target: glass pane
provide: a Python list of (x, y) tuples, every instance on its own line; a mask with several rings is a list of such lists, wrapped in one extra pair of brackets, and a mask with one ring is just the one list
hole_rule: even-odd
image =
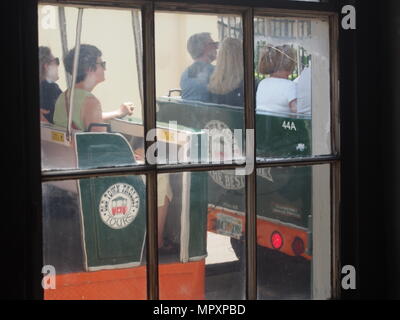
[[(156, 12), (155, 19), (156, 79), (157, 109), (157, 126), (160, 131), (158, 136), (159, 140), (172, 139), (187, 141), (184, 156), (173, 157), (174, 150), (167, 150), (168, 157), (158, 157), (158, 163), (162, 164), (169, 163), (231, 163), (242, 158), (243, 142), (244, 114), (243, 53), (242, 40), (243, 34), (241, 17), (232, 15), (201, 14), (166, 12)], [(182, 132), (182, 139), (164, 132)]]
[(259, 162), (265, 158), (300, 157), (331, 154), (330, 83), (330, 67), (329, 22), (327, 18), (303, 18), (289, 17), (255, 17), (254, 21), (255, 43), (255, 61), (256, 105), (257, 155)]
[(330, 298), (331, 286), (331, 242), (330, 221), (331, 217), (330, 202), (330, 165), (318, 165), (316, 166), (258, 169), (257, 174), (257, 272), (258, 299), (325, 299)]
[(78, 181), (64, 181), (43, 183), (43, 242), (44, 266), (49, 273), (45, 284), (44, 298), (49, 300), (90, 299), (146, 299), (146, 266), (145, 257), (146, 213), (145, 176), (129, 176), (119, 177), (110, 177), (83, 179)]
[(212, 172), (188, 172), (173, 174), (163, 174), (158, 176), (158, 216), (160, 299), (167, 299), (178, 300), (185, 299), (245, 299), (245, 256), (244, 252), (245, 208), (244, 177), (236, 177), (232, 171), (214, 171)]
[[(87, 168), (131, 165), (143, 161), (143, 144), (142, 89), (143, 85), (142, 62), (141, 16), (139, 10), (81, 9), (70, 7), (39, 5), (38, 9), (39, 19), (39, 65), (42, 153), (42, 168), (46, 170), (80, 168), (80, 165), (75, 156), (76, 152), (75, 137), (85, 131), (101, 132), (110, 131), (121, 134), (120, 144), (125, 144), (140, 156), (135, 159), (120, 157), (118, 147), (114, 149), (115, 154), (113, 163), (108, 161), (87, 163)], [(108, 134), (96, 137), (96, 147), (107, 144), (114, 145), (108, 139)], [(74, 87), (72, 77), (75, 53), (79, 56), (77, 61), (75, 83)], [(78, 32), (79, 10), (82, 10), (82, 26), (81, 33)], [(72, 137), (66, 134), (69, 121), (71, 121)], [(75, 51), (77, 36), (80, 40), (79, 54)]]

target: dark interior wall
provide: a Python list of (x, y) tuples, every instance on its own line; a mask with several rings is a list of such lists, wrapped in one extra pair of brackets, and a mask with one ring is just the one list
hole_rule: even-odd
[[(400, 84), (399, 80), (400, 26), (400, 2), (392, 0), (375, 2), (357, 1), (342, 1), (341, 5), (352, 4), (356, 7), (357, 27), (354, 31), (341, 31), (341, 50), (342, 64), (341, 91), (343, 168), (342, 175), (343, 181), (341, 238), (342, 264), (353, 264), (357, 271), (357, 291), (342, 291), (343, 298), (354, 299), (400, 299), (400, 181), (399, 177), (400, 163), (400, 128), (398, 124), (400, 117)], [(346, 72), (353, 67), (353, 72)]]
[[(343, 265), (351, 265), (360, 270), (359, 254), (354, 254), (359, 251), (359, 231), (358, 227), (359, 215), (358, 201), (359, 197), (357, 179), (358, 181), (358, 159), (357, 154), (358, 150), (357, 101), (357, 96), (353, 93), (357, 92), (357, 49), (357, 30), (344, 30), (339, 24), (339, 29), (340, 83), (341, 143), (341, 154), (342, 158), (341, 167), (341, 195), (340, 218), (340, 270)], [(347, 299), (359, 297), (359, 288), (356, 290), (342, 290), (341, 297)], [(340, 1), (337, 12), (341, 12), (342, 6), (349, 4), (355, 6), (357, 1), (348, 2), (346, 1)], [(357, 284), (361, 275), (357, 272)]]
[(379, 49), (381, 54), (381, 58), (378, 64), (382, 72), (381, 78), (384, 84), (381, 86), (382, 94), (378, 94), (382, 102), (379, 108), (381, 112), (382, 137), (384, 137), (383, 149), (381, 158), (384, 163), (383, 177), (382, 181), (385, 187), (383, 197), (384, 209), (381, 214), (387, 216), (385, 234), (387, 242), (385, 258), (386, 272), (386, 285), (388, 297), (394, 299), (400, 299), (400, 60), (400, 1), (390, 0), (385, 8), (383, 15), (381, 41), (382, 45)]
[(383, 45), (381, 35), (383, 30), (382, 25), (383, 14), (385, 6), (380, 4), (373, 5), (369, 2), (363, 1), (357, 1), (357, 28), (356, 32), (357, 54), (357, 105), (356, 109), (357, 137), (357, 167), (358, 199), (358, 222), (357, 227), (359, 231), (359, 283), (360, 298), (383, 298), (388, 295), (385, 286), (387, 273), (379, 271), (386, 268), (385, 259), (381, 259), (386, 255), (385, 227), (387, 222), (383, 206), (384, 185), (382, 171), (388, 169), (382, 161), (384, 136), (382, 119), (384, 107), (381, 97), (382, 86), (385, 82), (380, 64), (382, 52), (379, 48)]
[(41, 230), (40, 207), (41, 198), (40, 191), (40, 164), (38, 99), (38, 82), (31, 80), (36, 79), (37, 71), (37, 50), (31, 50), (37, 46), (37, 14), (36, 1), (19, 1), (1, 1), (0, 37), (2, 44), (2, 80), (1, 101), (2, 113), (1, 138), (2, 170), (1, 213), (2, 217), (1, 230), (1, 255), (0, 262), (2, 273), (0, 291), (1, 298), (9, 299), (34, 298), (33, 283), (40, 283), (41, 260), (40, 243)]

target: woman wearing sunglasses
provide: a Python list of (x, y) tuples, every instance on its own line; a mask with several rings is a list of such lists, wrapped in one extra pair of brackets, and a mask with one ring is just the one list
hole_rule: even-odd
[[(73, 128), (84, 131), (87, 130), (91, 123), (102, 123), (106, 120), (116, 118), (120, 118), (133, 113), (133, 103), (123, 103), (119, 108), (114, 111), (108, 112), (103, 112), (100, 101), (91, 93), (96, 86), (105, 80), (105, 75), (106, 63), (101, 59), (102, 53), (98, 48), (92, 45), (82, 44), (80, 48), (74, 93), (74, 107), (72, 117)], [(55, 124), (63, 127), (67, 127), (67, 111), (69, 107), (69, 102), (70, 90), (61, 94), (57, 100), (53, 119)], [(71, 49), (64, 59), (65, 70), (72, 75), (73, 71), (73, 65), (75, 49)], [(106, 131), (105, 127), (94, 127), (91, 131)]]
[(62, 91), (56, 82), (59, 78), (58, 71), (59, 63), (59, 59), (54, 57), (49, 47), (41, 46), (39, 49), (39, 66), (40, 88), (40, 115), (41, 121), (46, 122), (52, 122), (56, 100), (61, 95)]

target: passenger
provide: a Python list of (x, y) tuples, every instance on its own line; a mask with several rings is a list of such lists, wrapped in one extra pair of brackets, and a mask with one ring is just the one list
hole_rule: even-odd
[(61, 88), (55, 83), (59, 78), (58, 71), (59, 63), (59, 59), (54, 57), (49, 47), (41, 46), (39, 48), (39, 67), (40, 89), (40, 118), (42, 122), (48, 122), (53, 123), (53, 118), (54, 110), (56, 101), (62, 92)]
[(165, 241), (168, 240), (164, 238), (164, 229), (168, 213), (168, 209), (173, 196), (173, 195), (170, 183), (170, 174), (160, 174), (157, 176), (158, 194), (158, 248), (162, 248), (161, 252), (167, 253), (175, 249), (172, 245), (171, 241)]
[(298, 78), (297, 77), (294, 81), (297, 85), (297, 109), (298, 113), (302, 113), (304, 114), (311, 115), (311, 71), (310, 67), (305, 67)]
[(243, 68), (243, 52), (242, 43), (240, 40), (232, 38), (226, 38), (222, 43), (218, 55), (215, 69), (209, 80), (208, 88), (210, 93), (210, 102), (220, 104), (224, 104), (236, 106), (244, 106), (244, 83), (243, 79), (244, 75)]
[[(102, 52), (96, 47), (91, 45), (83, 44), (80, 47), (79, 57), (74, 94), (74, 106), (72, 118), (74, 128), (82, 131), (87, 130), (91, 123), (102, 123), (106, 120), (122, 117), (133, 114), (133, 104), (129, 102), (122, 104), (117, 110), (110, 112), (102, 112), (102, 107), (100, 102), (91, 92), (97, 85), (105, 80), (105, 76), (106, 62), (101, 60)], [(68, 90), (60, 95), (56, 103), (54, 115), (54, 124), (67, 128), (67, 111), (69, 107), (68, 98), (70, 94)], [(69, 51), (64, 60), (66, 71), (72, 75), (73, 69), (73, 64), (75, 49)], [(92, 131), (106, 131), (105, 127), (95, 127)]]
[(216, 58), (217, 54), (218, 42), (212, 40), (210, 33), (199, 33), (193, 35), (188, 39), (187, 46), (188, 51), (195, 62), (183, 72), (181, 76), (180, 84), (182, 91), (182, 99), (193, 100), (208, 102), (211, 97), (207, 88), (210, 76), (214, 70), (214, 66), (211, 64)]
[[(172, 189), (170, 183), (170, 174), (157, 174), (158, 198), (158, 248), (161, 249), (159, 253), (169, 253), (175, 249), (175, 248), (170, 241), (165, 241), (164, 236), (164, 229), (168, 212), (169, 205), (173, 197)], [(137, 161), (144, 161), (144, 148), (137, 148), (135, 151), (135, 157)]]
[(288, 45), (274, 47), (268, 44), (266, 51), (261, 56), (259, 63), (259, 73), (271, 76), (264, 79), (259, 83), (256, 94), (256, 106), (257, 110), (262, 110), (276, 112), (297, 113), (297, 101), (296, 84), (292, 81), (288, 80), (289, 75), (292, 73), (297, 63), (296, 60), (296, 51)]

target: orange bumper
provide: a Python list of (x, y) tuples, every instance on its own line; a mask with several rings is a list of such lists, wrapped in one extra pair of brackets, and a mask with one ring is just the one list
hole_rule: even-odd
[[(147, 298), (146, 279), (146, 266), (140, 266), (135, 268), (89, 272), (75, 273), (59, 275), (56, 278), (56, 289), (45, 289), (44, 294), (45, 300), (143, 300)], [(159, 265), (160, 295), (160, 299), (179, 300), (203, 300), (205, 297), (205, 260), (196, 262)]]
[[(257, 221), (257, 244), (261, 246), (273, 249), (271, 242), (272, 234), (277, 231), (283, 236), (283, 243), (279, 251), (291, 256), (295, 256), (292, 246), (293, 242), (296, 238), (300, 238), (303, 242), (306, 251), (308, 244), (308, 236), (307, 232), (303, 230), (282, 225), (258, 218)], [(217, 214), (220, 213), (231, 216), (237, 219), (240, 219), (242, 223), (242, 233), (245, 233), (245, 215), (240, 215), (234, 212), (220, 208), (217, 209), (209, 208), (208, 213), (208, 231), (216, 232), (216, 224)], [(312, 257), (304, 252), (301, 256), (309, 260)]]

